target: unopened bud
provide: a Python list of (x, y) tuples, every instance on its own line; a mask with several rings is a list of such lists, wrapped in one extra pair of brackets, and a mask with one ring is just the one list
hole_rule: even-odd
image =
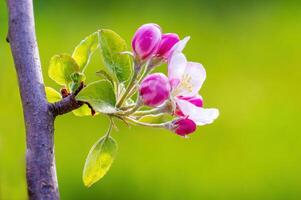
[(160, 46), (159, 44), (158, 50), (156, 54), (156, 57), (159, 57), (164, 59), (167, 60), (173, 47), (176, 43), (180, 40), (178, 35), (174, 33), (166, 33), (168, 34), (163, 34), (161, 39)]
[(142, 100), (144, 104), (150, 106), (155, 107), (161, 104), (169, 98), (170, 92), (170, 87), (168, 78), (163, 74), (161, 73), (155, 73), (146, 77), (142, 82), (139, 88), (139, 93)]
[(195, 122), (190, 119), (186, 118), (181, 118), (173, 121), (171, 126), (170, 129), (177, 134), (181, 136), (185, 136), (195, 131), (196, 130), (196, 126)]
[(135, 56), (138, 57), (138, 60), (146, 60), (150, 58), (156, 53), (161, 41), (161, 30), (159, 26), (155, 24), (151, 23), (149, 24), (145, 24), (140, 27), (136, 32), (133, 38), (132, 42), (132, 46)]

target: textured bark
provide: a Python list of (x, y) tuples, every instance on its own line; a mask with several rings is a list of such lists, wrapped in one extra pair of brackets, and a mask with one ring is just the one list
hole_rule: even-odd
[(56, 174), (54, 154), (54, 120), (56, 116), (69, 112), (79, 107), (83, 104), (75, 100), (75, 95), (70, 95), (61, 101), (54, 104), (49, 104), (46, 99), (38, 48), (36, 40), (34, 21), (32, 0), (7, 0), (9, 15), (9, 30), (7, 40), (10, 43), (16, 69), (22, 102), (26, 131), (26, 173), (29, 199), (59, 199), (59, 195)]
[(46, 99), (44, 85), (41, 71), (41, 67), (37, 43), (36, 40), (32, 0), (7, 0), (9, 15), (9, 31), (7, 41), (10, 43), (16, 69), (23, 109), (26, 131), (26, 173), (29, 199), (49, 199), (54, 200), (59, 199), (58, 187), (56, 173), (54, 154), (54, 120), (57, 115), (63, 114), (71, 111), (81, 106), (82, 103), (76, 101), (74, 95), (71, 95), (61, 101), (54, 104), (49, 104)]
[(41, 70), (39, 54), (35, 34), (32, 0), (8, 0), (9, 18), (9, 32), (8, 37), (11, 48), (18, 77), (18, 81), (20, 90), (26, 129), (26, 173), (28, 188), (28, 194), (30, 199), (59, 199), (59, 195), (57, 182), (53, 148), (54, 146), (54, 116), (50, 109), (46, 98)]

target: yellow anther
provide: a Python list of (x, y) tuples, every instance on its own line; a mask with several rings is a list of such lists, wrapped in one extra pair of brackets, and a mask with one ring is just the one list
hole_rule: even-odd
[(191, 82), (192, 78), (188, 74), (184, 74), (182, 77), (181, 81), (173, 93), (176, 97), (179, 92), (180, 94), (180, 91), (185, 90), (189, 90), (187, 91), (192, 92), (193, 90), (193, 88)]

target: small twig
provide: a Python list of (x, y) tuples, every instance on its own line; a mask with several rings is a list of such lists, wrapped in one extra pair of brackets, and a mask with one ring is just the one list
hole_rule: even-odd
[(50, 104), (50, 108), (54, 116), (62, 115), (72, 111), (82, 106), (85, 103), (76, 100), (74, 94), (72, 94), (70, 95), (58, 102), (57, 102)]
[[(77, 101), (76, 99), (76, 95), (84, 88), (84, 84), (85, 83), (81, 82), (79, 87), (77, 88), (73, 94), (68, 93), (66, 89), (62, 89), (61, 92), (63, 99), (60, 101), (50, 104), (50, 109), (52, 112), (54, 116), (62, 115), (77, 109), (82, 106), (85, 102)], [(91, 106), (87, 103), (86, 103), (89, 107), (91, 110), (91, 114), (94, 115), (95, 113), (95, 112)]]

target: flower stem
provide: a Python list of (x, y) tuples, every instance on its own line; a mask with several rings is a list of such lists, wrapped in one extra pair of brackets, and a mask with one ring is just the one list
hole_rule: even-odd
[(150, 127), (159, 128), (164, 128), (169, 127), (167, 126), (171, 123), (169, 122), (168, 122), (157, 124), (152, 124), (138, 121), (130, 117), (126, 117), (124, 118), (127, 122), (128, 121), (133, 124), (138, 125)]
[(148, 110), (136, 111), (134, 114), (135, 116), (140, 117), (146, 115), (152, 115), (161, 113), (161, 109), (160, 108), (156, 108), (154, 109)]
[(124, 110), (125, 111), (130, 109), (136, 106), (136, 104), (131, 104), (126, 106), (120, 107), (120, 110)]
[(110, 135), (112, 129), (113, 123), (112, 117), (110, 116), (109, 115), (110, 124), (108, 129), (105, 135), (105, 136), (107, 139)]
[(145, 76), (149, 74), (152, 70), (153, 68), (148, 65), (150, 65), (149, 61), (148, 63), (146, 63), (144, 68), (143, 69), (142, 65), (135, 64), (135, 71), (133, 76), (125, 92), (122, 96), (121, 98), (116, 105), (117, 108), (121, 107), (124, 101), (128, 98), (129, 98), (134, 95), (136, 91), (135, 88), (136, 83), (140, 83)]
[(158, 114), (167, 113), (171, 114), (174, 112), (172, 112), (174, 108), (173, 107), (173, 106), (170, 101), (166, 101), (164, 104), (159, 107), (153, 109), (140, 111), (137, 111), (133, 114), (137, 117), (140, 117), (146, 115), (154, 115)]
[(135, 106), (130, 109), (125, 111), (125, 112), (118, 114), (121, 116), (127, 116), (133, 113), (134, 113), (141, 108), (141, 107), (143, 103), (139, 95), (138, 94), (137, 99)]
[(132, 88), (135, 84), (136, 79), (137, 77), (137, 73), (134, 73), (134, 74), (131, 81), (128, 86), (128, 87), (125, 92), (122, 96), (121, 98), (116, 105), (117, 108), (119, 108), (124, 102), (128, 94)]
[(131, 91), (133, 87), (134, 87), (137, 80), (138, 75), (141, 69), (141, 68), (142, 67), (137, 64), (135, 64), (135, 68), (134, 73), (130, 82), (125, 92), (120, 99), (116, 105), (117, 108), (121, 107), (128, 96), (128, 95)]
[[(137, 76), (137, 80), (139, 80), (135, 82), (137, 83), (140, 83), (143, 79), (146, 76), (152, 71), (152, 67), (151, 69), (149, 65), (151, 63), (147, 63), (145, 67), (141, 72), (139, 75), (141, 76)], [(137, 89), (136, 91), (134, 87), (132, 87), (132, 88), (128, 94), (127, 97), (129, 98), (133, 96), (136, 93)]]

